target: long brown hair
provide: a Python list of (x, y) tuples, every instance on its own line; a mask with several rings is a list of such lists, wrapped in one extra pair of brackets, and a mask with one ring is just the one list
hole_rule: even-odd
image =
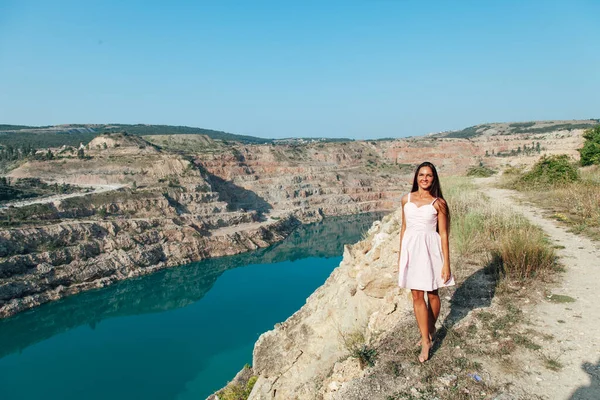
[[(424, 167), (428, 167), (432, 170), (433, 176), (433, 181), (429, 190), (430, 194), (434, 197), (444, 199), (437, 171), (435, 167), (432, 163), (426, 161), (422, 163), (417, 167), (415, 171), (411, 193), (418, 191), (418, 176), (420, 169)], [(448, 222), (448, 230), (450, 226), (450, 214), (449, 207), (446, 203), (446, 207), (440, 207), (440, 211), (447, 216)]]

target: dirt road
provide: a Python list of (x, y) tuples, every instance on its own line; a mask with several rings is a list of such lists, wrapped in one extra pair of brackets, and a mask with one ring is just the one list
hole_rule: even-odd
[(94, 193), (100, 193), (119, 189), (126, 186), (121, 184), (105, 185), (79, 185), (71, 184), (71, 185), (92, 189), (88, 192), (80, 192), (67, 194), (63, 194), (45, 197), (31, 199), (7, 203), (0, 205), (0, 209), (11, 207), (21, 207), (34, 204), (44, 204), (58, 202), (68, 198), (79, 197)]
[(534, 329), (555, 337), (540, 351), (563, 367), (556, 372), (533, 363), (525, 368), (527, 373), (521, 375), (517, 384), (530, 393), (538, 395), (545, 399), (600, 399), (600, 297), (595, 289), (600, 283), (600, 244), (570, 232), (557, 222), (545, 216), (543, 211), (527, 203), (526, 195), (512, 191), (490, 187), (487, 183), (482, 182), (487, 195), (509, 205), (515, 210), (543, 229), (556, 247), (560, 262), (564, 265), (565, 271), (557, 280), (557, 284), (551, 288), (552, 296), (528, 309), (530, 321), (534, 324)]

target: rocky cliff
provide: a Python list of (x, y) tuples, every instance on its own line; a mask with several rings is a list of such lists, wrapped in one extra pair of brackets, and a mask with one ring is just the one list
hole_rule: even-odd
[(399, 214), (395, 213), (374, 224), (369, 233), (369, 238), (352, 246), (346, 246), (342, 263), (321, 287), (308, 298), (305, 305), (286, 321), (260, 336), (253, 353), (253, 371), (259, 377), (249, 399), (344, 399), (343, 382), (362, 376), (363, 372), (354, 358), (347, 358), (349, 351), (349, 341), (359, 338), (366, 344), (372, 343), (386, 332), (391, 330), (410, 308), (411, 304), (408, 293), (397, 288), (397, 273), (395, 268), (398, 255)]
[(207, 258), (235, 254), (268, 246), (281, 240), (291, 233), (300, 223), (294, 216), (289, 216), (245, 229), (206, 236), (186, 224), (181, 225), (170, 219), (122, 220), (54, 224), (45, 227), (4, 230), (0, 231), (0, 317), (5, 317), (40, 304), (86, 290), (105, 286), (117, 281), (150, 273), (165, 268)]

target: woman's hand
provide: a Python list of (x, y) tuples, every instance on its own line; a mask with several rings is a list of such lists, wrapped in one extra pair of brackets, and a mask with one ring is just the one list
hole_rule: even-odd
[(449, 266), (445, 266), (442, 268), (441, 275), (442, 279), (445, 285), (450, 279), (451, 277), (451, 271)]

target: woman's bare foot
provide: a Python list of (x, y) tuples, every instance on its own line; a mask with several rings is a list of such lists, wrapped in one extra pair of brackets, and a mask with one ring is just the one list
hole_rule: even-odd
[[(435, 341), (435, 337), (437, 329), (434, 328), (429, 335), (429, 338), (431, 342), (433, 342)], [(420, 340), (415, 344), (415, 346), (420, 347), (422, 344), (422, 339), (418, 339)]]
[(430, 340), (429, 342), (421, 346), (421, 350), (420, 354), (418, 358), (421, 363), (423, 363), (428, 360), (430, 355), (430, 351), (432, 347), (432, 343)]

